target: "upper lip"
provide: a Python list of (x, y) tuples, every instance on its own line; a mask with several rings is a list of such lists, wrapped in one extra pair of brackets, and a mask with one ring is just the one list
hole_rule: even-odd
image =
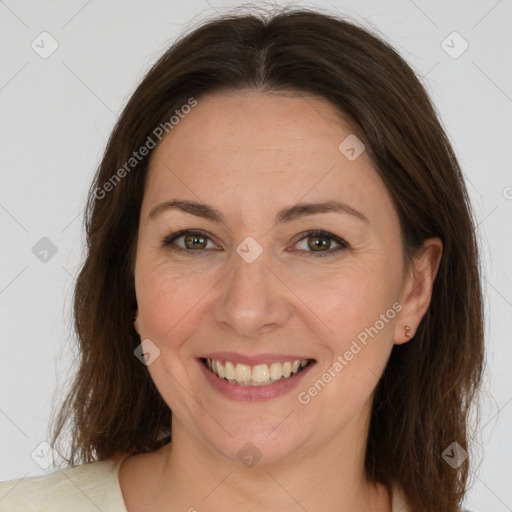
[(306, 360), (315, 360), (312, 358), (289, 354), (276, 354), (270, 353), (250, 355), (232, 352), (213, 352), (199, 356), (200, 359), (206, 358), (224, 361), (229, 361), (236, 364), (237, 363), (253, 366), (260, 364), (270, 364), (276, 362), (284, 363), (284, 362), (297, 360), (301, 361)]

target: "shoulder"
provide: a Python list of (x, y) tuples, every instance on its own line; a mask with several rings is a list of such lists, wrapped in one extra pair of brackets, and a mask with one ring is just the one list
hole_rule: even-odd
[(392, 512), (410, 512), (406, 502), (405, 496), (401, 487), (397, 485), (395, 485), (392, 490)]
[(112, 512), (126, 512), (118, 480), (118, 471), (121, 459), (117, 461), (109, 460), (96, 462), (62, 469), (46, 475), (21, 478), (0, 483), (0, 512), (18, 512), (44, 511), (61, 512), (72, 510), (74, 512), (85, 512), (101, 510)]

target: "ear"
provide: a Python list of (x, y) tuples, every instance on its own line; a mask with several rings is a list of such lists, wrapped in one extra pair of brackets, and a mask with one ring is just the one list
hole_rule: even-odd
[[(413, 262), (404, 279), (400, 301), (402, 308), (395, 324), (395, 329), (394, 344), (402, 344), (413, 338), (419, 324), (426, 312), (430, 303), (435, 278), (437, 274), (443, 251), (443, 245), (441, 239), (437, 237), (426, 240), (423, 247), (418, 256), (414, 258)], [(405, 325), (411, 326), (410, 337), (405, 335)]]
[(138, 322), (138, 309), (136, 309), (134, 315), (134, 327), (137, 333), (140, 335), (139, 327)]

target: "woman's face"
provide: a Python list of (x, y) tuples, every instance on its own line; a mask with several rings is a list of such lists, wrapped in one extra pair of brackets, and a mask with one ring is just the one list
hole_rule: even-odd
[[(342, 447), (345, 438), (353, 449), (362, 449), (366, 437), (372, 394), (395, 343), (405, 342), (403, 292), (408, 289), (402, 254), (399, 220), (387, 190), (368, 157), (352, 134), (351, 127), (339, 119), (327, 101), (250, 92), (204, 96), (162, 141), (153, 154), (141, 211), (135, 270), (136, 293), (139, 315), (135, 325), (150, 357), (148, 369), (158, 389), (173, 413), (173, 435), (195, 440), (211, 455), (217, 453), (238, 461), (249, 455), (272, 463), (286, 456), (303, 456), (326, 445)], [(230, 382), (206, 368), (205, 358), (221, 361), (220, 373), (236, 379)], [(310, 363), (294, 375), (299, 360)], [(251, 385), (254, 379), (263, 385)]]

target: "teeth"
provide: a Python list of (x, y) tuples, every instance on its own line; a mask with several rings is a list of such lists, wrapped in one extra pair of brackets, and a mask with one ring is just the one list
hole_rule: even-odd
[(206, 359), (206, 366), (215, 374), (221, 378), (225, 379), (232, 384), (257, 386), (266, 385), (284, 378), (286, 379), (300, 371), (309, 364), (310, 360), (300, 360), (288, 361), (283, 363), (275, 362), (269, 365), (265, 364), (260, 364), (253, 367), (239, 363), (235, 364), (230, 361), (225, 361)]
[(282, 365), (279, 363), (272, 363), (270, 366), (270, 376), (273, 382), (274, 381), (279, 380), (283, 376), (282, 371)]
[(251, 379), (251, 367), (249, 366), (238, 363), (235, 368), (235, 378), (237, 382), (249, 382)]
[[(230, 381), (235, 380), (235, 368), (232, 362), (226, 361), (225, 365), (224, 366), (225, 374), (225, 378)], [(217, 361), (217, 368), (222, 365), (220, 361)]]
[(268, 382), (270, 378), (269, 367), (265, 364), (261, 364), (253, 367), (252, 372), (252, 381), (255, 382), (261, 383)]

